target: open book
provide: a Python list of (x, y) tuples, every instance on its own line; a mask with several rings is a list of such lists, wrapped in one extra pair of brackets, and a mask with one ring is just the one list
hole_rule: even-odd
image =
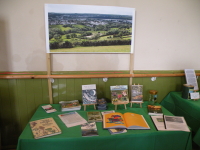
[(151, 116), (152, 119), (157, 129), (157, 130), (164, 131), (162, 130), (173, 131), (185, 131), (190, 132), (189, 128), (188, 127), (184, 118), (185, 117), (175, 116), (169, 116), (163, 115), (165, 116)]
[(105, 114), (103, 118), (103, 125), (104, 129), (114, 129), (118, 128), (135, 129), (150, 129), (150, 128), (145, 119), (143, 116), (143, 115), (132, 113), (128, 112), (123, 114), (121, 113), (116, 112), (114, 113)]

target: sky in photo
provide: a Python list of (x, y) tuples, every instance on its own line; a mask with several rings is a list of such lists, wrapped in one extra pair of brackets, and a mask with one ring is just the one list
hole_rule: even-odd
[(106, 14), (113, 14), (126, 15), (130, 15), (132, 16), (135, 9), (133, 8), (124, 7), (108, 6), (104, 6), (86, 5), (78, 5), (60, 4), (45, 4), (45, 7), (48, 12), (65, 13), (89, 13)]

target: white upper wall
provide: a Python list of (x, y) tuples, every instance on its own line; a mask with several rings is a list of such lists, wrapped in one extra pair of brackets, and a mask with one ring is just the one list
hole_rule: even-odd
[[(186, 68), (191, 68), (196, 70), (200, 70), (200, 4), (200, 0), (108, 0), (97, 1), (91, 0), (41, 0), (37, 1), (27, 0), (0, 0), (0, 71), (47, 71), (46, 59), (45, 36), (44, 4), (66, 4), (99, 5), (110, 6), (131, 7), (136, 9), (135, 30), (135, 41), (133, 67), (134, 70), (182, 70)], [(130, 62), (130, 54), (52, 54), (52, 71), (78, 71), (101, 70), (129, 70)]]

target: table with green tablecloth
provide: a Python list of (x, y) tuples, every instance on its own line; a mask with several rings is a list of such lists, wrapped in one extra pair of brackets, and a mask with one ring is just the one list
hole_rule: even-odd
[[(116, 112), (120, 112), (123, 113), (127, 112), (131, 112), (143, 115), (150, 127), (150, 130), (129, 130), (125, 133), (113, 135), (111, 135), (109, 131), (105, 129), (103, 129), (102, 122), (96, 122), (99, 136), (83, 137), (82, 138), (80, 125), (68, 128), (65, 125), (57, 115), (67, 112), (61, 112), (59, 104), (53, 104), (51, 105), (59, 111), (49, 114), (47, 114), (40, 105), (30, 120), (31, 121), (49, 117), (53, 117), (56, 122), (62, 131), (61, 134), (39, 139), (34, 139), (30, 127), (29, 122), (19, 137), (18, 142), (17, 150), (102, 150), (106, 149), (111, 150), (169, 150), (191, 150), (192, 148), (191, 132), (177, 131), (157, 131), (150, 117), (147, 112), (147, 102), (144, 102), (141, 109), (138, 104), (134, 104), (132, 108), (130, 108), (130, 104), (127, 104), (127, 109), (125, 110), (123, 105), (118, 105)], [(104, 110), (92, 110), (95, 108), (92, 106), (87, 106), (87, 110), (85, 111), (82, 109), (77, 111), (83, 118), (87, 119), (87, 111), (106, 111)], [(174, 115), (164, 108), (163, 109), (163, 113), (166, 115)], [(114, 105), (108, 103), (108, 110), (114, 110)]]
[(200, 146), (200, 100), (196, 100), (184, 99), (182, 97), (182, 92), (170, 92), (162, 101), (160, 104), (168, 110), (173, 114), (176, 116), (184, 116), (185, 119), (188, 125), (191, 129), (193, 133), (193, 141)]

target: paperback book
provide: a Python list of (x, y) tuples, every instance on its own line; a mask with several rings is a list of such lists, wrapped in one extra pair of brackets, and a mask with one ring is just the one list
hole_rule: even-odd
[(151, 116), (152, 119), (158, 131), (183, 131), (190, 132), (189, 128), (188, 127), (184, 118), (185, 117), (175, 116), (168, 116), (165, 115), (161, 116)]
[(103, 118), (103, 128), (106, 129), (114, 129), (118, 128), (133, 129), (150, 129), (150, 128), (148, 124), (143, 116), (143, 115), (127, 112), (123, 114), (121, 113), (116, 112), (114, 113), (105, 114)]
[(58, 111), (49, 104), (47, 105), (42, 106), (42, 107), (45, 111), (47, 113), (52, 113)]
[(63, 114), (58, 115), (58, 116), (67, 127), (71, 127), (79, 125), (86, 123), (88, 122), (81, 116), (76, 112), (74, 111), (75, 112), (71, 112)]
[(142, 102), (143, 100), (143, 85), (132, 85), (131, 88), (131, 101), (134, 102)]
[(118, 85), (114, 86), (110, 86), (111, 94), (111, 100), (113, 104), (127, 104), (129, 102), (128, 91), (128, 86), (126, 85)]
[(127, 130), (122, 128), (119, 128), (115, 129), (108, 129), (108, 131), (109, 131), (111, 135), (116, 134), (126, 133), (127, 131)]
[(59, 102), (61, 109), (61, 111), (69, 111), (80, 110), (81, 108), (81, 106), (78, 100), (74, 100), (70, 101), (61, 101)]
[(100, 112), (98, 111), (93, 111), (91, 112), (87, 112), (88, 122), (102, 122), (102, 117)]
[(82, 85), (82, 96), (83, 104), (96, 104), (97, 100), (96, 88), (96, 84), (92, 84), (88, 85)]
[(33, 135), (35, 139), (38, 139), (46, 137), (53, 136), (59, 134), (61, 134), (61, 130), (60, 129), (56, 123), (53, 118), (44, 118), (46, 119), (42, 119), (33, 121), (30, 122), (30, 127), (32, 131)]
[(92, 136), (98, 136), (98, 134), (96, 124), (95, 122), (90, 122), (92, 123), (87, 123), (81, 124), (81, 128), (82, 134), (83, 137)]
[(147, 107), (148, 111), (148, 114), (151, 115), (163, 115), (162, 108), (161, 106), (153, 105), (148, 105)]

